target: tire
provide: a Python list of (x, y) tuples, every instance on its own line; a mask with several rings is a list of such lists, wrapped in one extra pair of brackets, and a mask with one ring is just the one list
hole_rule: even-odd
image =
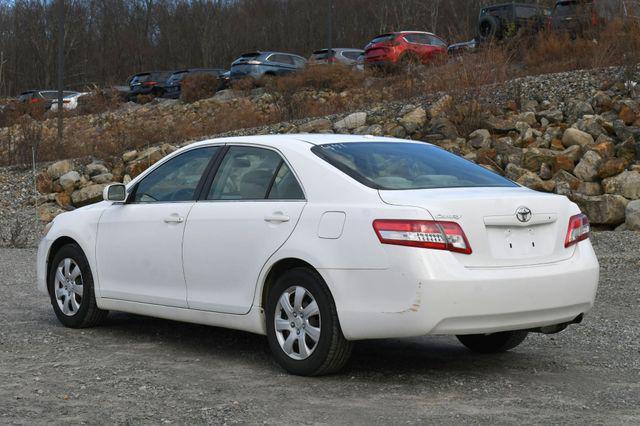
[[(74, 328), (87, 328), (97, 325), (107, 316), (108, 312), (98, 308), (95, 299), (93, 276), (87, 260), (81, 248), (75, 244), (68, 244), (59, 249), (49, 267), (47, 284), (51, 303), (58, 320), (67, 327)], [(63, 282), (65, 278), (72, 278), (71, 282)], [(78, 272), (76, 268), (79, 268), (79, 275), (73, 278)], [(60, 269), (62, 276), (57, 275)]]
[(491, 334), (467, 335), (457, 336), (458, 340), (465, 346), (473, 352), (486, 354), (493, 353), (499, 353), (508, 351), (518, 346), (526, 339), (528, 332), (526, 331), (508, 331)]
[[(352, 343), (346, 340), (341, 330), (334, 301), (325, 283), (317, 272), (307, 268), (293, 268), (279, 277), (267, 295), (265, 313), (268, 343), (274, 356), (279, 365), (291, 374), (303, 376), (319, 376), (338, 372), (346, 363), (351, 355)], [(281, 301), (284, 296), (289, 302), (289, 307), (282, 307)], [(318, 309), (305, 310), (311, 306), (314, 300)], [(298, 291), (304, 296), (300, 298), (301, 303), (296, 303)], [(303, 311), (302, 315), (297, 315), (296, 310)], [(276, 331), (276, 319), (279, 323), (279, 327)], [(306, 347), (302, 351), (301, 340)], [(312, 335), (320, 336), (314, 341)], [(284, 350), (289, 347), (289, 354)], [(314, 328), (314, 333), (309, 332)], [(319, 313), (314, 315), (315, 310)], [(291, 343), (287, 345), (291, 338)], [(306, 317), (302, 316), (309, 313)]]
[(502, 25), (499, 19), (491, 15), (481, 18), (478, 24), (478, 34), (479, 38), (483, 41), (490, 41), (502, 38)]

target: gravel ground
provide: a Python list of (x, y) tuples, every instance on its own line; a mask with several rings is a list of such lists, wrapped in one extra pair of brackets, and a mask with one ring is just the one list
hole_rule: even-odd
[(513, 352), (496, 356), (480, 356), (469, 353), (451, 337), (438, 337), (364, 342), (357, 345), (352, 359), (342, 374), (323, 378), (301, 378), (287, 375), (272, 362), (265, 338), (241, 332), (113, 313), (104, 326), (85, 330), (64, 329), (57, 321), (46, 298), (34, 291), (34, 249), (0, 249), (0, 279), (3, 296), (0, 301), (0, 424), (67, 423), (199, 423), (394, 423), (485, 423), (640, 424), (640, 289), (637, 282), (640, 265), (640, 234), (602, 231), (593, 236), (603, 270), (596, 308), (583, 323), (555, 336), (533, 335)]

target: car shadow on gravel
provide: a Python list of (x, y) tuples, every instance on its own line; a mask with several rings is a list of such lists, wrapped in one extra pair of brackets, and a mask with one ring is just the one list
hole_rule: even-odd
[[(111, 313), (103, 326), (94, 330), (108, 340), (113, 339), (119, 343), (132, 342), (139, 344), (151, 345), (168, 356), (178, 352), (182, 358), (215, 359), (220, 362), (227, 362), (232, 365), (241, 361), (256, 369), (267, 369), (277, 373), (284, 372), (274, 363), (266, 338), (255, 334), (223, 328), (178, 322), (123, 313)], [(343, 371), (337, 375), (377, 375), (420, 374), (458, 375), (458, 373), (471, 371), (480, 375), (492, 375), (504, 370), (518, 369), (518, 363), (530, 364), (535, 358), (539, 361), (540, 352), (535, 357), (526, 353), (526, 341), (522, 349), (503, 354), (487, 355), (474, 354), (466, 349), (453, 337), (430, 337), (421, 338), (365, 341), (356, 342), (351, 359)]]

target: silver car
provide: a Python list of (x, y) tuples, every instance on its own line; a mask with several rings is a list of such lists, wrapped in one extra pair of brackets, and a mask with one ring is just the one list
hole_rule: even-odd
[(289, 53), (279, 52), (250, 52), (242, 55), (232, 63), (230, 71), (230, 78), (234, 80), (249, 77), (256, 79), (266, 76), (275, 76), (282, 75), (298, 71), (306, 67), (307, 60), (301, 56)]
[(357, 65), (359, 57), (365, 53), (362, 49), (348, 48), (333, 48), (329, 54), (329, 49), (322, 49), (314, 51), (312, 55), (309, 59), (309, 64), (319, 64), (338, 63), (349, 66), (353, 66)]

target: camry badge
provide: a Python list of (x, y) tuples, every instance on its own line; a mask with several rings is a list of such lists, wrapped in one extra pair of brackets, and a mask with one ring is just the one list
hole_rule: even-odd
[(519, 207), (516, 211), (516, 216), (519, 221), (523, 223), (526, 223), (530, 221), (532, 217), (532, 213), (530, 209), (526, 207)]

